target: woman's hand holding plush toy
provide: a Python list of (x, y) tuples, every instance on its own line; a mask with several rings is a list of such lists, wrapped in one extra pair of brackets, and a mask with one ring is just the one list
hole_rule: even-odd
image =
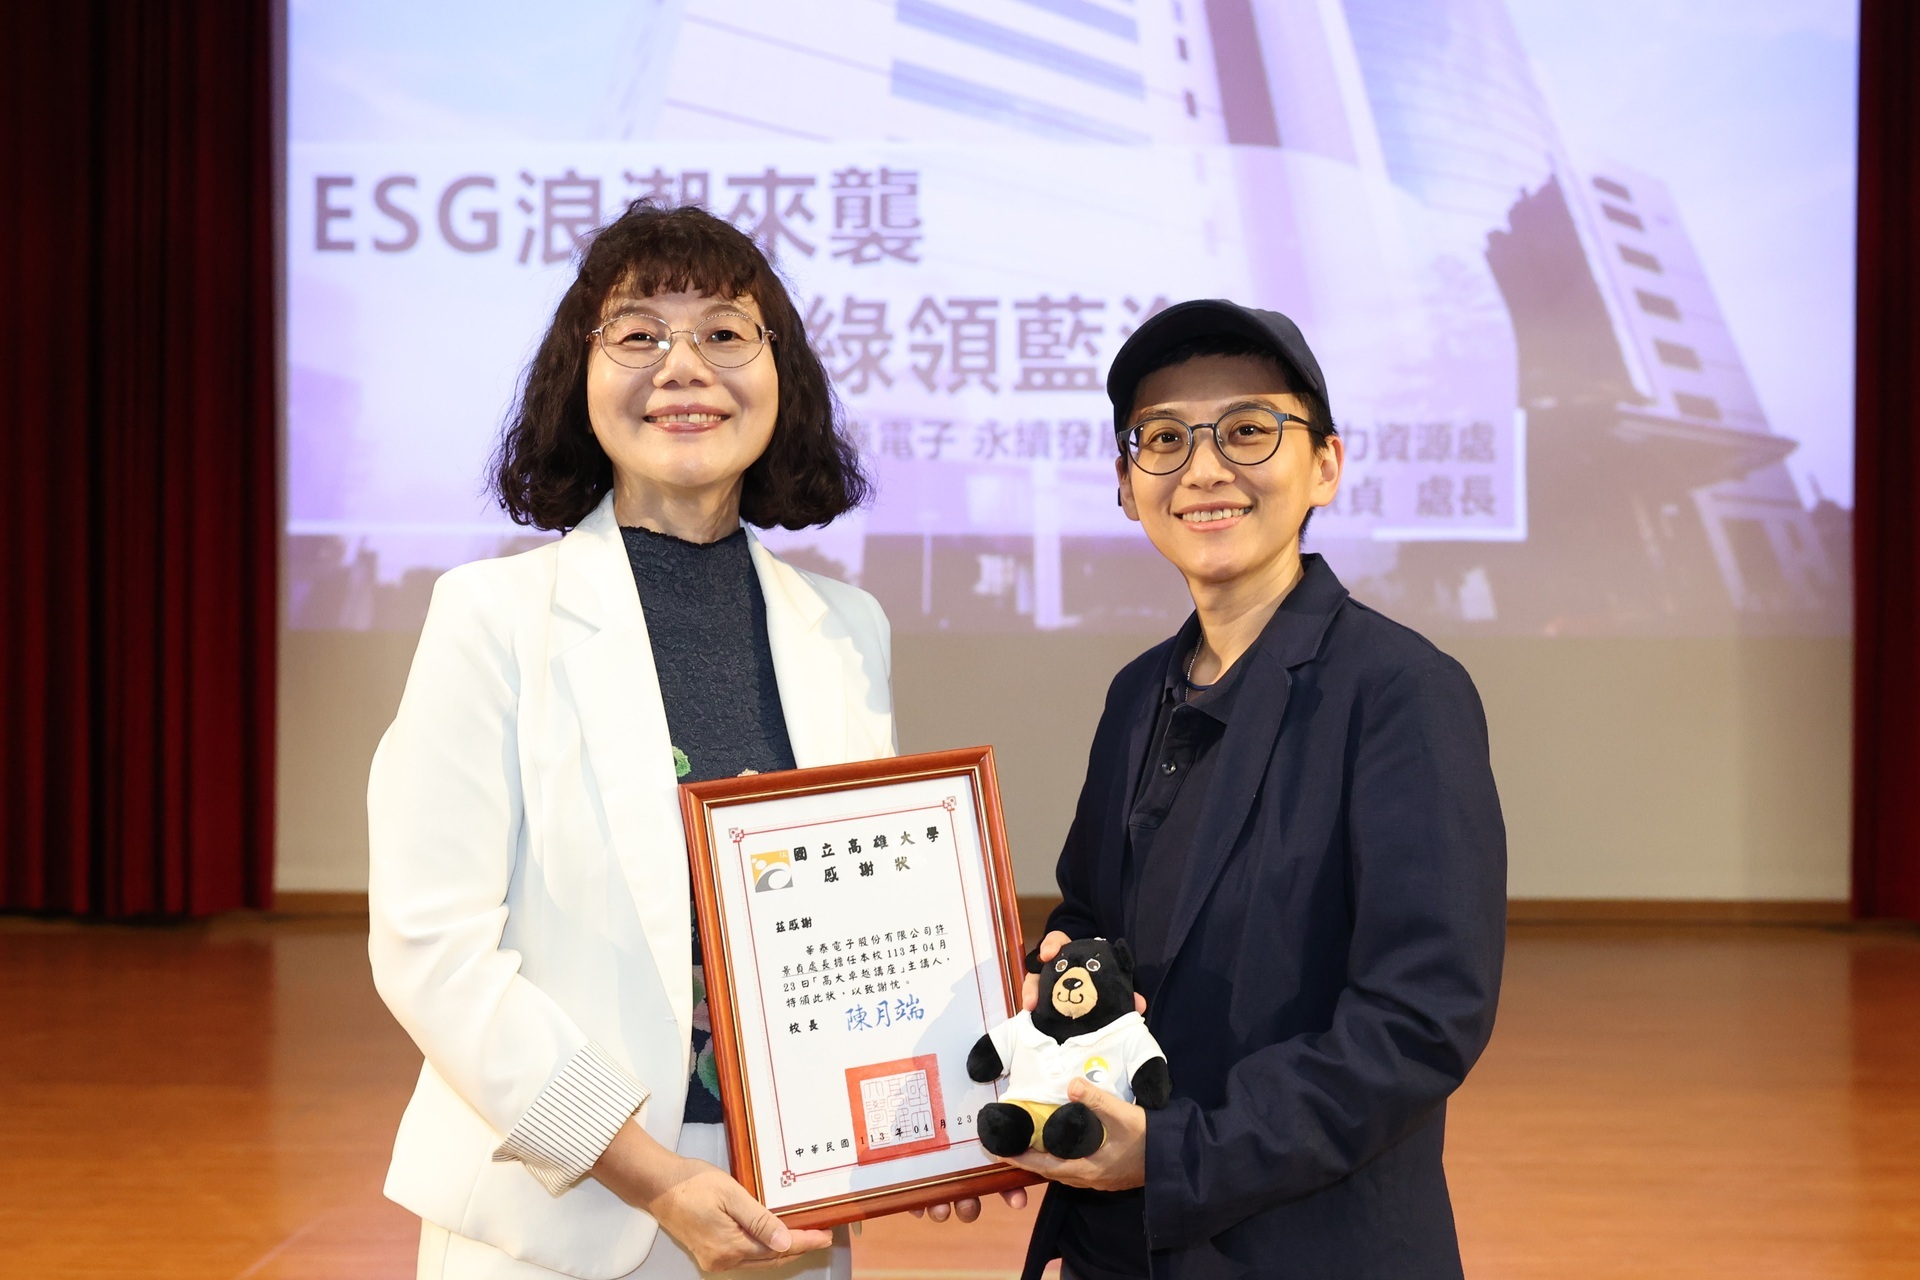
[(989, 1153), (1047, 1179), (1085, 1188), (1113, 1191), (1145, 1185), (1146, 1109), (1166, 1106), (1172, 1088), (1166, 1057), (1143, 1022), (1144, 1002), (1135, 990), (1132, 952), (1124, 941), (1097, 938), (1074, 941), (1054, 931), (1027, 961), (1031, 972), (1023, 1012), (988, 1032), (970, 1051), (966, 1070), (976, 1082), (1008, 1078), (1007, 1094), (981, 1108), (977, 1118), (980, 1142)]
[[(1144, 1184), (1144, 1112), (1138, 1107), (1123, 1102), (1109, 1094), (1104, 1100), (1139, 1114), (1123, 1119), (1096, 1101), (1086, 1102), (1108, 1124), (1108, 1145), (1088, 1160), (1062, 1161), (1041, 1153), (1029, 1152), (1009, 1161), (1048, 1177), (1079, 1186), (1118, 1189)], [(914, 1217), (928, 1216), (938, 1223), (954, 1216), (964, 1223), (974, 1222), (982, 1211), (979, 1199), (963, 1200), (910, 1211)], [(1052, 931), (1043, 938), (1037, 952), (1040, 964), (1050, 963), (1071, 939), (1064, 932)], [(1022, 995), (1023, 1009), (1030, 1013), (1038, 1006), (1040, 977), (1030, 972), (1024, 979)], [(1124, 1164), (1125, 1134), (1138, 1129), (1134, 1162), (1138, 1167), (1137, 1173), (1127, 1174)], [(1015, 1209), (1025, 1208), (1028, 1198), (1024, 1187), (999, 1193), (1008, 1206)], [(1081, 1177), (1130, 1177), (1133, 1182), (1082, 1182)], [(1134, 998), (1136, 1011), (1144, 1015), (1147, 1001), (1136, 992)], [(1069, 1086), (1074, 1100), (1081, 1100), (1082, 1081)], [(1056, 1177), (1053, 1168), (1073, 1171)], [(1114, 1156), (1123, 1155), (1122, 1163), (1115, 1163)]]
[(1083, 1079), (1076, 1079), (1068, 1086), (1069, 1097), (1090, 1109), (1106, 1129), (1106, 1141), (1092, 1156), (1065, 1161), (1036, 1149), (1001, 1158), (1050, 1180), (1085, 1189), (1116, 1191), (1142, 1186), (1145, 1181), (1146, 1111)]
[[(1053, 1181), (1088, 1189), (1117, 1191), (1145, 1185), (1146, 1112), (1139, 1105), (1125, 1102), (1081, 1078), (1069, 1084), (1069, 1096), (1095, 1112), (1107, 1131), (1107, 1140), (1092, 1156), (1076, 1160), (1061, 1160), (1041, 1151), (1029, 1150), (1003, 1159)], [(1052, 962), (1061, 948), (1071, 940), (1064, 932), (1054, 931), (1044, 935), (1037, 952), (1042, 965)], [(1038, 1006), (1040, 975), (1029, 973), (1024, 980), (1021, 1006), (1030, 1013)], [(1146, 1007), (1145, 997), (1135, 992), (1136, 1010), (1144, 1015)]]

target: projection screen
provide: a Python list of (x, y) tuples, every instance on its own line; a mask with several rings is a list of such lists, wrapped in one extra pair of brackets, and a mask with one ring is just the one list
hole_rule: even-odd
[(875, 502), (826, 528), (768, 535), (783, 555), (875, 591), (899, 632), (1171, 632), (1190, 606), (1116, 502), (1105, 366), (1134, 325), (1172, 300), (1218, 295), (1291, 314), (1320, 354), (1350, 464), (1338, 498), (1308, 536), (1359, 597), (1434, 635), (1662, 635), (1845, 632), (1850, 540), (1854, 6), (1810, 1), (1582, 4), (1543, 0), (635, 0), (628, 3), (296, 4), (290, 10), (287, 206), (288, 626), (306, 630), (415, 630), (438, 572), (550, 536), (511, 525), (485, 494), (485, 459), (583, 236), (636, 198), (703, 205), (755, 234), (791, 282), (878, 488)]

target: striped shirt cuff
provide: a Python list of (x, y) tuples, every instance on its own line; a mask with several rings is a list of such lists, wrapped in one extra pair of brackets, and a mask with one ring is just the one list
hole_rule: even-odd
[(492, 1155), (494, 1162), (520, 1161), (551, 1195), (558, 1196), (586, 1177), (619, 1130), (648, 1097), (648, 1092), (598, 1045), (588, 1042), (541, 1093)]

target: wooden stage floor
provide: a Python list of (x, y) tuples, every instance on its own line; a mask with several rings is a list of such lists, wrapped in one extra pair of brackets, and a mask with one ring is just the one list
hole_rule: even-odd
[[(1453, 1109), (1448, 1162), (1470, 1277), (1920, 1277), (1920, 932), (1783, 926), (1540, 926), (1515, 926), (1498, 1033)], [(371, 993), (359, 921), (231, 919), (180, 928), (88, 927), (0, 918), (0, 1275), (29, 1277), (411, 1277), (417, 1225), (378, 1194), (389, 1141), (419, 1058)], [(1031, 1216), (997, 1207), (974, 1227), (891, 1218), (868, 1224), (855, 1247), (861, 1276), (957, 1280), (1013, 1275)]]

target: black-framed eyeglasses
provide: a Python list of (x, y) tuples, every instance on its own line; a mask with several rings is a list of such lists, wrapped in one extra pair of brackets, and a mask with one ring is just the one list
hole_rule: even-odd
[(719, 311), (706, 317), (692, 330), (674, 330), (660, 317), (637, 311), (615, 316), (587, 334), (588, 341), (597, 341), (610, 359), (623, 366), (637, 369), (651, 367), (663, 359), (677, 336), (689, 336), (698, 354), (712, 366), (720, 368), (738, 368), (751, 362), (776, 335), (738, 311)]
[(1233, 466), (1250, 467), (1267, 461), (1276, 453), (1283, 434), (1288, 429), (1310, 429), (1310, 423), (1300, 416), (1257, 405), (1236, 406), (1212, 423), (1189, 424), (1171, 415), (1152, 415), (1117, 435), (1132, 464), (1148, 474), (1163, 475), (1180, 472), (1190, 460), (1200, 431), (1212, 431), (1218, 453)]

